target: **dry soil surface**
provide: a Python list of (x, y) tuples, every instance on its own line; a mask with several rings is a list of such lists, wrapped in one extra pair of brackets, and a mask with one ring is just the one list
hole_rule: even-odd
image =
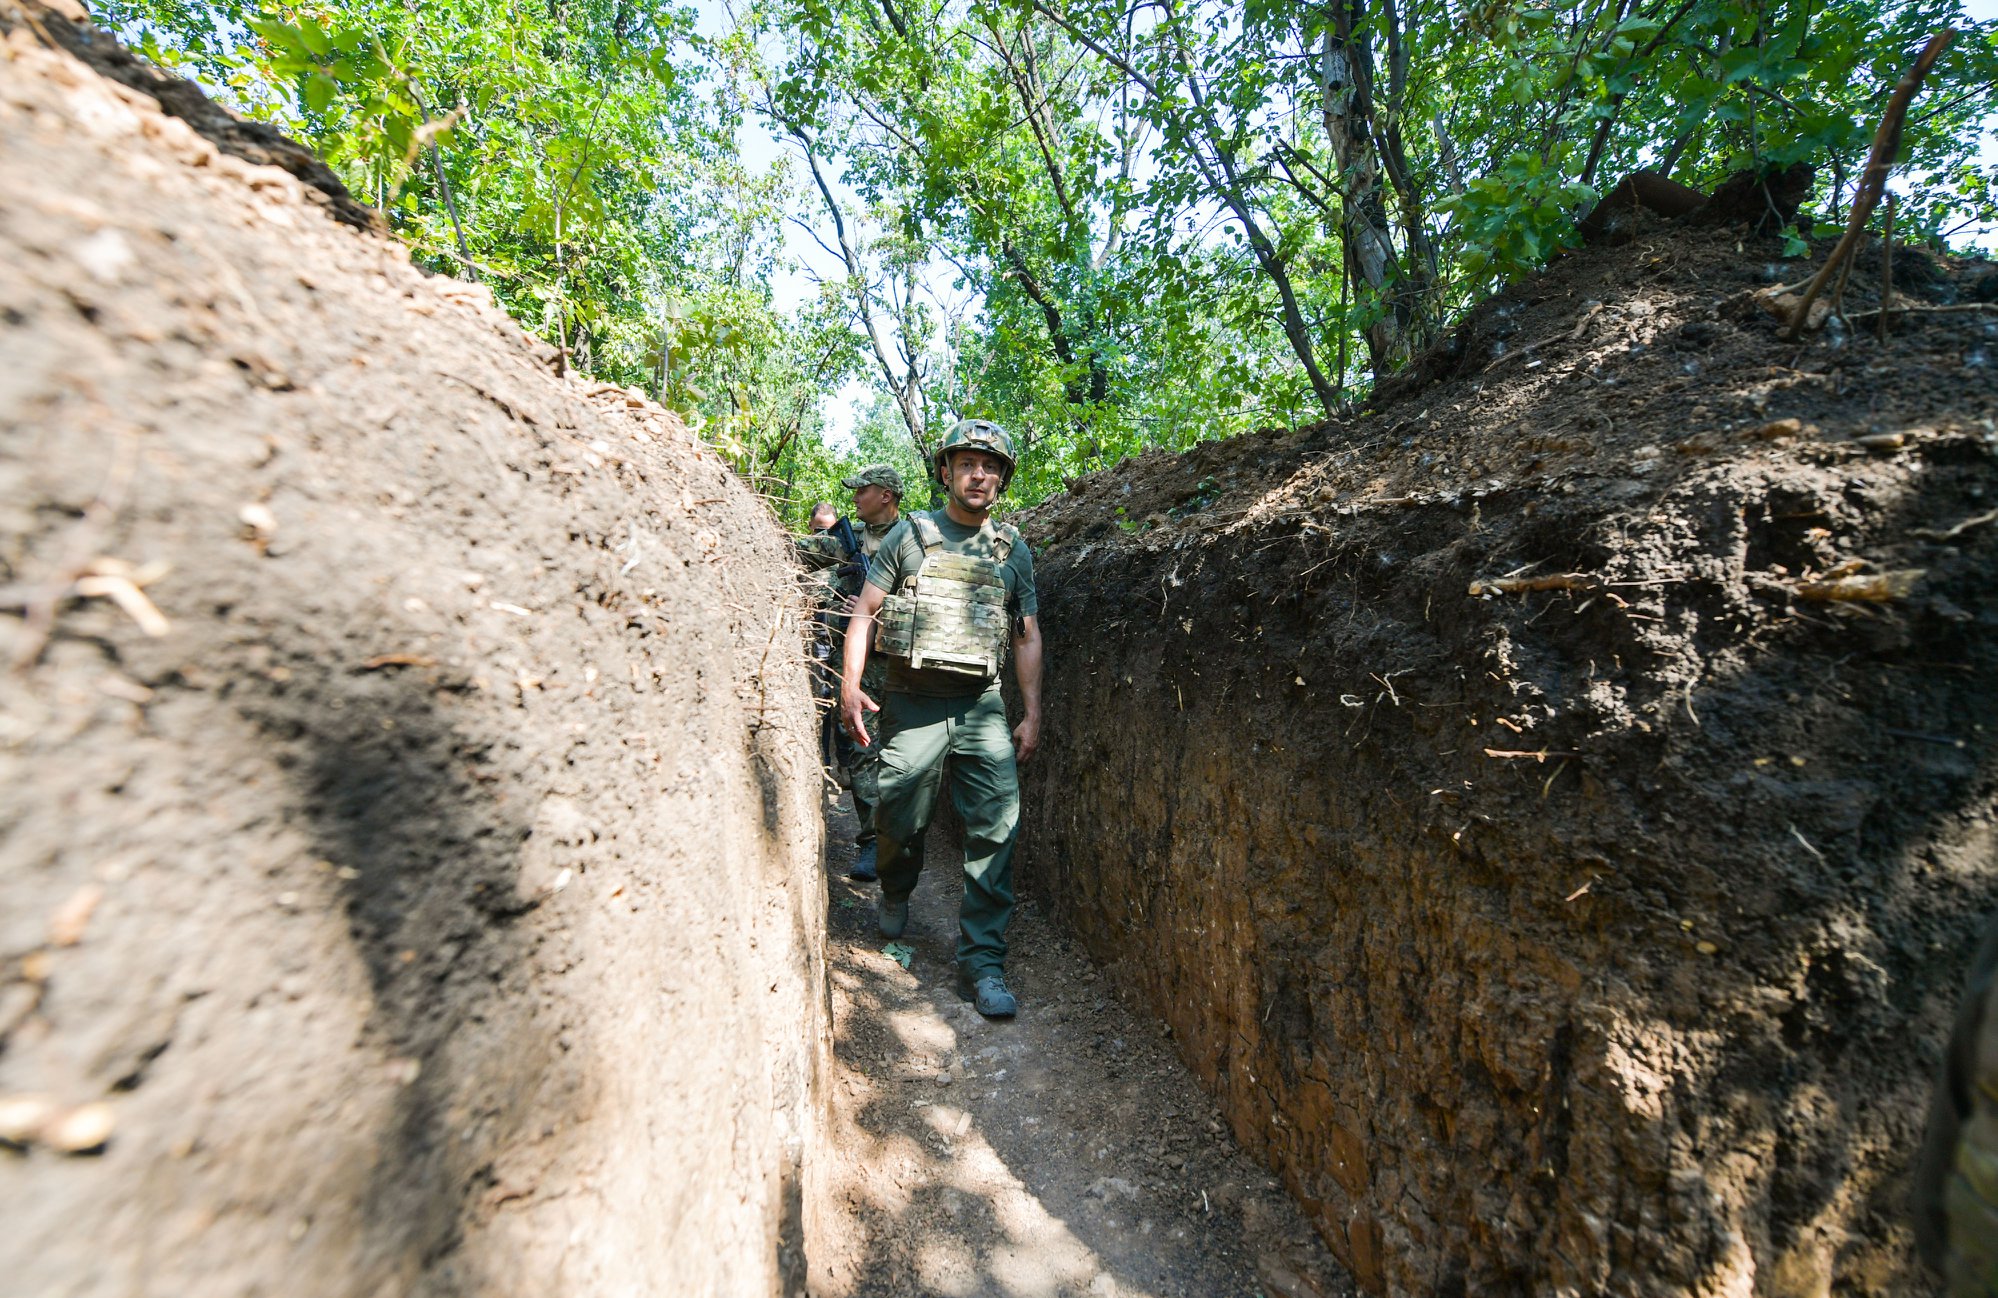
[(886, 952), (874, 925), (878, 887), (847, 880), (853, 820), (835, 812), (828, 955), (835, 1034), (826, 1166), (828, 1232), (813, 1261), (812, 1292), (824, 1298), (1131, 1296), (1154, 1298), (1326, 1298), (1351, 1292), (1343, 1274), (1271, 1174), (1240, 1152), (1214, 1107), (1173, 1053), (1160, 1022), (1128, 1007), (1107, 979), (1029, 903), (1019, 908), (1010, 935), (1008, 983), (1021, 999), (1021, 1014), (1012, 1021), (987, 1021), (957, 997), (952, 984), (960, 856), (935, 833), (904, 941), (913, 950), (907, 970)]

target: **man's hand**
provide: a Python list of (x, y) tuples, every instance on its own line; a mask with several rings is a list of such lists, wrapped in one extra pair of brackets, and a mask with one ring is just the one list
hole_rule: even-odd
[(1023, 763), (1029, 760), (1037, 749), (1040, 727), (1040, 718), (1038, 713), (1028, 713), (1011, 732), (1016, 753), (1016, 761)]
[(843, 685), (841, 693), (841, 715), (844, 729), (857, 743), (864, 747), (872, 744), (865, 725), (865, 714), (880, 711), (879, 705), (857, 686)]
[(873, 618), (885, 599), (885, 591), (871, 584), (864, 584), (849, 608), (840, 692), (841, 727), (862, 747), (872, 745), (865, 723), (866, 712), (879, 712), (880, 706), (861, 689), (860, 682), (864, 675), (869, 646), (873, 632)]

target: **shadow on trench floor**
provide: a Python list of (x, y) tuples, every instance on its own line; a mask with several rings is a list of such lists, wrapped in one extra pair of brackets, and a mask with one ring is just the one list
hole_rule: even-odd
[(953, 984), (959, 875), (956, 849), (935, 832), (904, 940), (914, 950), (904, 971), (875, 930), (877, 886), (847, 880), (855, 825), (844, 798), (831, 814), (829, 963), (835, 1030), (830, 1188), (837, 1228), (813, 1263), (814, 1298), (1141, 1296), (1148, 1298), (1344, 1298), (1352, 1285), (1271, 1175), (1242, 1153), (1157, 1024), (1127, 1009), (1094, 966), (1028, 903), (1015, 912), (1007, 981), (1022, 1001), (1012, 1022), (987, 1022), (956, 997)]

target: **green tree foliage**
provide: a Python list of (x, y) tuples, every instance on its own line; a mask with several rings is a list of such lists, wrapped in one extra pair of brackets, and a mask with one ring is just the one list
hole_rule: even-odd
[(1512, 0), (1337, 0), (1333, 5), (1157, 0), (1134, 6), (1098, 0), (768, 0), (752, 19), (783, 42), (767, 69), (767, 112), (781, 124), (813, 123), (817, 147), (907, 244), (927, 249), (979, 297), (980, 317), (931, 384), (948, 390), (953, 411), (1015, 421), (1028, 448), (1020, 485), (1032, 494), (1125, 453), (1328, 412), (1407, 360), (1470, 303), (1576, 241), (1576, 220), (1622, 175), (1647, 167), (1704, 190), (1740, 169), (1768, 173), (1799, 160), (1818, 168), (1812, 212), (1835, 221), (1848, 200), (1886, 93), (1924, 37), (1946, 25), (1961, 33), (1909, 123), (1901, 183), (1916, 235), (1934, 240), (1992, 217), (1992, 176), (1973, 165), (1998, 61), (1994, 24), (1968, 22), (1955, 0), (1596, 0), (1566, 7)]
[[(698, 38), (694, 12), (640, 0), (447, 0), (411, 6), (372, 0), (109, 0), (100, 14), (158, 60), (179, 65), (317, 146), (436, 269), (487, 280), (510, 309), (592, 372), (649, 386), (796, 517), (858, 462), (903, 459), (915, 475), (940, 426), (963, 416), (1001, 419), (1023, 447), (1015, 498), (1029, 501), (1137, 450), (1310, 420), (1360, 399), (1482, 296), (1576, 242), (1577, 221), (1617, 180), (1642, 167), (1705, 191), (1733, 173), (1810, 163), (1817, 179), (1800, 221), (1842, 219), (1888, 91), (1925, 37), (1946, 26), (1959, 34), (1909, 114), (1897, 180), (1903, 234), (1938, 244), (1998, 220), (1998, 176), (1978, 151), (1991, 138), (1998, 24), (1970, 21), (1957, 0), (1358, 0), (1141, 0), (744, 0), (725, 36)], [(857, 376), (881, 393), (846, 450), (826, 437), (824, 399)], [(822, 292), (787, 311), (773, 305), (789, 249), (817, 239)], [(791, 151), (775, 168), (753, 173), (735, 153), (744, 117), (755, 116)]]
[(320, 151), (355, 191), (388, 213), (414, 253), (432, 267), (483, 280), (529, 326), (569, 348), (579, 365), (608, 377), (637, 380), (648, 337), (649, 299), (668, 275), (681, 278), (702, 259), (707, 207), (698, 191), (719, 183), (733, 145), (729, 126), (695, 94), (699, 63), (680, 54), (691, 36), (691, 15), (667, 5), (580, 0), (549, 6), (458, 0), (407, 6), (370, 0), (276, 3), (113, 0), (101, 16), (136, 36), (141, 50), (219, 87), (244, 112), (276, 122)]
[(1885, 97), (1926, 37), (1946, 27), (1960, 33), (1906, 124), (1902, 144), (1900, 181), (1917, 236), (1939, 243), (1968, 222), (1991, 222), (1988, 174), (1978, 184), (1974, 163), (1981, 128), (1988, 135), (1993, 81), (1998, 81), (1998, 24), (1970, 22), (1954, 0), (1901, 3), (1680, 3), (1590, 5), (1573, 10), (1493, 4), (1468, 18), (1483, 51), (1476, 68), (1496, 96), (1423, 98), (1432, 129), (1423, 146), (1430, 157), (1449, 139), (1477, 178), (1445, 200), (1463, 230), (1461, 299), (1535, 265), (1572, 238), (1574, 209), (1635, 168), (1651, 167), (1695, 188), (1710, 189), (1736, 170), (1769, 171), (1800, 161), (1818, 168), (1814, 208), (1825, 220), (1839, 221), (1865, 159)]
[(696, 38), (692, 10), (641, 0), (572, 0), (526, 5), (470, 0), (405, 5), (369, 0), (272, 1), (109, 0), (97, 16), (158, 62), (197, 77), (247, 115), (276, 123), (320, 152), (356, 193), (377, 205), (429, 269), (485, 282), (505, 307), (589, 374), (650, 389), (779, 499), (792, 476), (829, 457), (820, 435), (822, 398), (853, 372), (852, 337), (840, 312), (810, 303), (789, 320), (773, 307), (771, 281), (783, 253), (779, 230), (795, 183), (783, 169), (754, 176), (736, 155), (742, 104), (726, 74), (738, 51)]

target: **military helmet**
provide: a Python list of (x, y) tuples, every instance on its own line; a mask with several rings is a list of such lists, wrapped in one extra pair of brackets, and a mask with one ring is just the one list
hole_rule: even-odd
[(951, 451), (964, 448), (981, 450), (1000, 457), (1005, 466), (1002, 475), (1001, 492), (1009, 485), (1017, 464), (1011, 437), (1002, 427), (992, 421), (981, 419), (966, 419), (957, 423), (944, 438), (935, 455), (933, 469), (938, 482), (948, 486), (948, 458)]

